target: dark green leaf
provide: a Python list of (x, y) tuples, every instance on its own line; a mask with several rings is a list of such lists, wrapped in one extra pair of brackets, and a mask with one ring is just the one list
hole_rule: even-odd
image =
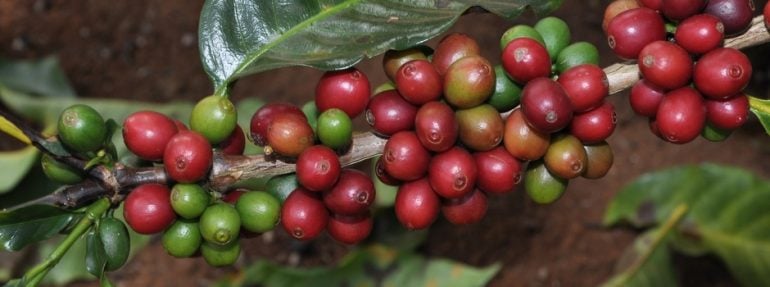
[(0, 241), (4, 249), (15, 251), (19, 250), (28, 244), (41, 241), (49, 238), (68, 226), (72, 221), (80, 218), (80, 215), (72, 212), (50, 206), (38, 205), (34, 205), (15, 210), (0, 212)]
[(51, 56), (37, 60), (24, 60), (16, 61), (0, 59), (0, 84), (4, 85), (13, 90), (35, 94), (48, 97), (74, 97), (75, 93), (68, 81), (56, 58)]
[(24, 177), (31, 168), (38, 162), (38, 152), (36, 148), (32, 146), (29, 146), (25, 148), (13, 151), (0, 151), (0, 194), (1, 194), (11, 191)]
[(750, 107), (751, 111), (755, 114), (764, 128), (767, 134), (770, 135), (770, 100), (764, 99), (760, 99), (750, 96), (749, 99)]
[(650, 251), (652, 244), (654, 235), (654, 231), (650, 231), (638, 237), (628, 249), (624, 253), (618, 263), (616, 269), (616, 275), (600, 286), (605, 287), (639, 287), (678, 286), (670, 256), (670, 252), (667, 246), (663, 245), (656, 249), (639, 269), (633, 272), (628, 268), (641, 259), (642, 255)]
[(487, 0), (439, 1), (429, 0), (407, 1), (342, 0), (334, 1), (307, 1), (293, 0), (277, 2), (254, 0), (209, 0), (204, 4), (199, 27), (199, 46), (204, 68), (220, 93), (234, 80), (245, 75), (281, 67), (296, 65), (309, 66), (325, 70), (333, 70), (351, 66), (365, 57), (372, 57), (391, 49), (403, 49), (426, 41), (444, 32), (471, 6), (478, 5), (500, 15), (514, 17), (520, 14), (528, 4), (541, 13), (557, 8), (562, 0), (520, 0), (498, 1)]
[(98, 233), (94, 227), (85, 235), (86, 243), (85, 265), (88, 272), (98, 278), (102, 278), (107, 262), (107, 255), (106, 255), (103, 243)]

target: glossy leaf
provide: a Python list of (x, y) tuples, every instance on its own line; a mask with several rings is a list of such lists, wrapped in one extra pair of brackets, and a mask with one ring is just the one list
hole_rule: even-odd
[(276, 68), (296, 65), (309, 66), (324, 70), (333, 70), (351, 66), (365, 57), (372, 57), (391, 49), (404, 49), (426, 41), (444, 32), (471, 6), (479, 5), (496, 14), (511, 18), (517, 16), (529, 5), (541, 13), (554, 10), (562, 0), (531, 0), (487, 1), (482, 0), (444, 1), (422, 0), (415, 1), (373, 0), (304, 1), (296, 0), (267, 2), (258, 0), (210, 0), (205, 3), (200, 17), (199, 34), (199, 47), (204, 68), (215, 85), (218, 93), (224, 93), (229, 83), (242, 76)]
[(15, 210), (0, 212), (0, 242), (5, 250), (9, 250), (16, 251), (31, 243), (38, 242), (49, 238), (65, 228), (73, 221), (79, 219), (81, 215), (68, 211), (50, 206), (38, 205), (34, 205)]
[(97, 228), (92, 228), (85, 236), (86, 244), (85, 265), (88, 272), (98, 278), (102, 278), (107, 262), (107, 256), (104, 247), (104, 245), (97, 231), (95, 229)]
[(0, 59), (0, 84), (1, 84), (13, 90), (49, 97), (74, 97), (75, 93), (59, 64), (59, 62), (53, 55), (45, 58), (36, 60), (12, 60)]
[(750, 109), (757, 117), (764, 128), (767, 134), (770, 135), (770, 100), (766, 99), (760, 99), (750, 96), (749, 97)]
[(623, 189), (613, 200), (606, 211), (604, 220), (607, 225), (625, 222), (637, 227), (644, 227), (657, 224), (670, 215), (674, 207), (683, 203), (691, 207), (687, 216), (673, 234), (673, 247), (680, 251), (695, 255), (706, 253), (714, 254), (724, 261), (733, 275), (745, 286), (770, 286), (770, 273), (766, 272), (770, 262), (770, 181), (762, 180), (744, 170), (711, 164), (704, 164), (699, 166), (685, 166), (657, 172), (643, 176)]
[(637, 261), (641, 259), (642, 255), (651, 251), (653, 239), (654, 231), (650, 231), (638, 237), (627, 250), (626, 249), (618, 262), (616, 269), (617, 274), (600, 286), (603, 287), (640, 287), (677, 286), (677, 279), (672, 265), (670, 251), (665, 245), (656, 249), (639, 269), (632, 273), (628, 268)]
[(33, 166), (38, 163), (38, 150), (32, 146), (28, 146), (19, 150), (9, 151), (0, 151), (0, 194), (1, 194), (11, 191), (25, 176)]

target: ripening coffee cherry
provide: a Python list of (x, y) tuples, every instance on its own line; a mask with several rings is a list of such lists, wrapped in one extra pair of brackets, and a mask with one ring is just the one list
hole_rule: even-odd
[(700, 55), (708, 52), (721, 46), (724, 38), (724, 24), (716, 17), (709, 14), (700, 14), (687, 18), (678, 25), (674, 36), (676, 43), (686, 50), (691, 54)]
[(582, 176), (589, 179), (596, 179), (604, 177), (610, 169), (613, 164), (614, 159), (612, 150), (610, 146), (607, 142), (599, 142), (601, 143), (592, 144), (584, 146), (585, 151), (588, 159), (586, 165), (584, 172)]
[(237, 112), (234, 105), (228, 98), (223, 96), (211, 95), (200, 100), (194, 107), (191, 113), (190, 120), (190, 128), (202, 135), (212, 144), (216, 144), (226, 139), (231, 134), (237, 123)]
[(727, 130), (734, 130), (742, 126), (747, 121), (749, 114), (749, 106), (748, 97), (743, 93), (739, 93), (727, 99), (721, 100), (713, 100), (709, 99), (705, 100), (705, 105), (707, 113), (707, 119), (710, 124), (717, 128)]
[(427, 103), (420, 107), (415, 117), (415, 132), (420, 143), (427, 149), (434, 152), (440, 152), (448, 149), (453, 146), (457, 140), (459, 132), (459, 127), (454, 112), (451, 107), (444, 103), (436, 101)]
[(167, 186), (159, 184), (143, 184), (134, 188), (126, 197), (124, 204), (124, 211), (123, 215), (126, 222), (135, 232), (142, 234), (153, 234), (162, 231), (172, 223), (177, 216), (174, 212), (170, 203), (170, 192)]
[(615, 0), (609, 4), (605, 9), (602, 24), (602, 28), (606, 33), (609, 22), (615, 17), (619, 14), (628, 10), (638, 8), (640, 7), (642, 1), (632, 0)]
[(302, 110), (300, 110), (297, 106), (287, 103), (275, 102), (277, 103), (268, 103), (259, 108), (252, 117), (250, 123), (250, 132), (251, 138), (256, 145), (262, 146), (267, 145), (267, 134), (268, 128), (275, 115), (289, 113), (302, 117), (306, 117)]
[(740, 92), (748, 83), (751, 78), (752, 70), (752, 66), (747, 56), (739, 50), (731, 48), (718, 48), (702, 56), (695, 65), (693, 79), (696, 88), (705, 96), (711, 99), (725, 99)]
[(168, 174), (174, 181), (182, 183), (192, 183), (203, 179), (207, 174), (212, 165), (213, 157), (211, 146), (206, 138), (192, 131), (182, 131), (172, 137), (166, 147), (164, 152), (163, 161), (165, 169)]
[(521, 162), (511, 155), (504, 147), (501, 146), (489, 151), (479, 152), (474, 153), (473, 155), (478, 171), (478, 175), (476, 183), (477, 188), (485, 192), (493, 194), (501, 194), (511, 192), (521, 180), (522, 176), (522, 166)]
[(693, 64), (688, 52), (676, 44), (666, 41), (656, 41), (645, 46), (640, 52), (638, 58), (638, 65), (640, 72), (645, 80), (654, 85), (669, 90), (675, 89), (687, 85), (690, 81), (693, 72)]
[(535, 161), (528, 164), (527, 169), (524, 175), (524, 189), (533, 201), (539, 204), (548, 204), (553, 202), (560, 198), (568, 186), (568, 180), (560, 178), (551, 173), (542, 161)]
[(444, 198), (457, 198), (462, 197), (472, 191), (475, 186), (476, 180), (478, 176), (478, 170), (476, 166), (475, 161), (468, 151), (460, 147), (454, 147), (436, 155), (431, 159), (428, 173), (428, 177), (431, 186), (437, 194)]
[(443, 76), (451, 65), (458, 60), (467, 56), (480, 55), (480, 49), (478, 43), (472, 38), (465, 34), (457, 33), (451, 33), (440, 40), (436, 47), (431, 61), (437, 71)]
[(549, 172), (558, 177), (565, 179), (571, 179), (581, 175), (585, 169), (587, 161), (587, 156), (582, 144), (579, 139), (572, 135), (566, 134), (554, 138), (549, 146), (547, 151), (543, 158), (544, 163)]
[(396, 74), (395, 83), (400, 95), (410, 103), (416, 105), (420, 105), (430, 101), (438, 100), (441, 96), (443, 89), (442, 77), (434, 67), (428, 60), (423, 59), (421, 60), (414, 60), (406, 63), (401, 66)]
[(295, 239), (306, 241), (316, 238), (325, 229), (329, 219), (329, 213), (317, 193), (310, 192), (303, 188), (297, 188), (287, 197), (283, 204), (281, 211), (281, 224), (286, 232)]
[(64, 109), (61, 113), (58, 120), (58, 137), (65, 146), (77, 152), (92, 152), (101, 148), (107, 135), (107, 128), (103, 118), (96, 110), (89, 106), (81, 104), (77, 104)]
[(383, 69), (390, 80), (396, 82), (397, 73), (401, 66), (410, 61), (415, 60), (427, 60), (427, 52), (432, 53), (432, 49), (427, 46), (417, 46), (402, 50), (389, 50), (384, 53), (383, 58)]
[(430, 160), (430, 154), (421, 144), (415, 132), (409, 131), (403, 131), (395, 134), (388, 140), (384, 147), (382, 157), (384, 170), (394, 178), (404, 181), (409, 181), (418, 179), (424, 176), (427, 171)]
[(341, 165), (336, 153), (328, 147), (321, 145), (315, 145), (304, 150), (299, 156), (296, 163), (296, 169), (297, 179), (300, 184), (311, 191), (323, 191), (331, 188), (337, 181), (341, 172)]
[(664, 90), (651, 84), (644, 79), (643, 79), (635, 83), (630, 92), (629, 102), (632, 108), (637, 115), (648, 117), (654, 117), (657, 113), (658, 107), (665, 94)]
[(370, 101), (365, 115), (367, 122), (372, 128), (375, 133), (384, 136), (390, 136), (400, 131), (411, 130), (414, 126), (418, 108), (406, 101), (396, 90), (388, 90), (379, 93), (372, 97)]
[(216, 145), (216, 149), (220, 150), (223, 154), (228, 155), (243, 155), (245, 148), (245, 142), (246, 140), (243, 129), (237, 123), (236, 126), (228, 137), (224, 140)]
[(624, 59), (637, 59), (640, 51), (648, 44), (657, 41), (666, 39), (666, 32), (664, 22), (661, 16), (653, 10), (648, 8), (636, 8), (618, 14), (608, 25), (607, 33), (609, 46), (615, 54)]
[[(480, 56), (467, 56), (450, 65), (443, 77), (443, 85), (444, 99), (451, 105), (458, 108), (472, 108), (486, 101), (492, 94), (495, 88), (495, 72), (490, 62)], [(420, 103), (425, 103), (429, 101), (423, 101)]]
[(344, 169), (341, 174), (339, 179), (335, 185), (329, 190), (323, 193), (323, 201), (325, 205), (331, 212), (335, 214), (351, 216), (364, 214), (368, 211), (375, 199), (376, 194), (371, 178), (361, 171), (353, 169)]
[(327, 231), (330, 237), (341, 243), (351, 245), (359, 243), (368, 237), (373, 228), (373, 220), (371, 215), (368, 212), (362, 215), (349, 216), (334, 214), (330, 217), (327, 226)]
[(523, 84), (528, 82), (533, 79), (540, 77), (549, 77), (551, 73), (551, 59), (545, 47), (538, 42), (529, 38), (518, 38), (510, 42), (503, 51), (501, 58), (503, 66), (506, 72), (515, 82)]
[(199, 217), (205, 210), (211, 201), (211, 195), (198, 184), (187, 184), (179, 183), (172, 186), (170, 203), (176, 214), (186, 219), (194, 219)]
[(683, 144), (691, 141), (700, 135), (706, 120), (706, 111), (702, 96), (696, 90), (689, 87), (684, 87), (667, 93), (660, 105), (656, 117), (657, 126), (662, 138), (672, 143)]
[(570, 133), (584, 143), (595, 143), (603, 141), (609, 137), (614, 131), (617, 121), (614, 106), (609, 102), (604, 102), (601, 106), (583, 113), (579, 113), (574, 116), (570, 124)]
[(529, 82), (524, 88), (522, 94), (521, 109), (528, 123), (534, 128), (544, 133), (552, 133), (560, 130), (568, 125), (572, 118), (573, 114), (573, 106), (568, 96), (558, 83), (548, 78), (538, 78)]
[(716, 16), (724, 25), (724, 35), (735, 35), (743, 33), (750, 27), (754, 13), (755, 7), (753, 0), (709, 0), (703, 12)]
[(362, 113), (366, 108), (371, 93), (369, 80), (365, 74), (354, 67), (338, 71), (329, 71), (323, 74), (316, 87), (315, 94), (315, 102), (320, 112), (333, 108), (337, 108), (343, 110), (352, 119)]
[(686, 19), (691, 16), (697, 14), (702, 11), (706, 4), (707, 0), (663, 0), (662, 3), (661, 11), (664, 16), (670, 20), (677, 22)]
[(609, 92), (609, 85), (607, 77), (603, 70), (595, 64), (583, 64), (571, 68), (560, 74), (557, 80), (570, 100), (574, 112), (584, 112), (600, 105)]
[(440, 199), (432, 188), (427, 178), (416, 180), (402, 184), (398, 189), (394, 205), (395, 214), (400, 223), (408, 229), (413, 230), (424, 229), (428, 227), (437, 219), (440, 209)]
[(162, 159), (166, 145), (173, 136), (178, 132), (178, 128), (175, 122), (164, 114), (152, 111), (140, 111), (131, 114), (123, 121), (122, 135), (127, 148), (133, 153), (144, 160), (157, 161)]
[(307, 148), (313, 145), (315, 139), (314, 134), (304, 115), (298, 115), (289, 113), (275, 115), (267, 130), (267, 142), (270, 148), (270, 152), (265, 151), (267, 155), (274, 152), (280, 155), (288, 157), (297, 157)]
[(444, 217), (451, 223), (457, 225), (462, 225), (475, 223), (481, 221), (487, 212), (488, 204), (487, 195), (479, 189), (474, 189), (468, 194), (461, 198), (443, 200), (441, 211)]
[(508, 117), (505, 122), (504, 139), (504, 144), (507, 151), (516, 158), (526, 161), (536, 160), (542, 157), (545, 153), (550, 143), (550, 134), (541, 132), (531, 127), (527, 122), (520, 108), (514, 110)]
[(458, 123), (459, 139), (466, 147), (476, 151), (483, 151), (490, 150), (498, 146), (502, 142), (505, 124), (498, 111), (490, 105), (484, 104), (476, 107), (457, 111), (455, 117)]

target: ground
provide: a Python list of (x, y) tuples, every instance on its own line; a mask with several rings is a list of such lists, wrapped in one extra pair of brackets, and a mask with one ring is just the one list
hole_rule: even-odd
[[(713, 143), (700, 139), (686, 145), (665, 144), (649, 132), (646, 119), (635, 117), (628, 105), (626, 92), (610, 97), (617, 108), (619, 122), (615, 133), (609, 140), (615, 154), (615, 165), (605, 178), (597, 180), (574, 179), (563, 198), (549, 206), (535, 205), (521, 190), (505, 196), (492, 197), (490, 209), (483, 222), (459, 228), (441, 220), (430, 230), (428, 240), (419, 250), (430, 256), (450, 257), (480, 267), (500, 261), (503, 267), (490, 286), (595, 286), (609, 278), (620, 255), (639, 232), (628, 228), (606, 228), (601, 225), (602, 214), (608, 202), (621, 187), (643, 173), (685, 163), (714, 162), (744, 167), (764, 177), (769, 177), (770, 161), (757, 159), (770, 156), (767, 140), (755, 119), (725, 142)], [(84, 97), (110, 97), (162, 102), (178, 99), (197, 100), (211, 93), (212, 87), (201, 66), (197, 46), (197, 23), (202, 1), (68, 1), (37, 0), (33, 1), (0, 1), (0, 57), (20, 59), (57, 55), (78, 94)], [(236, 268), (215, 269), (207, 266), (201, 258), (178, 260), (166, 255), (156, 238), (150, 246), (140, 252), (126, 267), (111, 276), (118, 286), (205, 286)], [(306, 68), (286, 68), (244, 78), (237, 83), (233, 92), (234, 100), (255, 96), (267, 100), (282, 100), (300, 104), (312, 97), (315, 81), (322, 72)], [(619, 60), (608, 51), (601, 29), (601, 14), (607, 1), (567, 1), (555, 14), (569, 23), (573, 30), (573, 40), (591, 41), (601, 49), (603, 67)], [(463, 17), (451, 30), (471, 34), (484, 49), (483, 54), (494, 63), (499, 63), (498, 39), (504, 30), (516, 23), (534, 24), (536, 18), (529, 14), (514, 21), (503, 20), (491, 14), (470, 14)], [(718, 261), (710, 257), (698, 259), (676, 256), (683, 286), (732, 286), (737, 285)], [(250, 239), (244, 244), (245, 252), (239, 265), (261, 258), (268, 258), (277, 262), (297, 262), (290, 254), (296, 248), (281, 231), (271, 236)], [(324, 238), (314, 243), (314, 252), (298, 259), (302, 265), (332, 264), (348, 249)], [(385, 81), (378, 57), (358, 64), (376, 85)], [(96, 286), (96, 282), (77, 285)]]

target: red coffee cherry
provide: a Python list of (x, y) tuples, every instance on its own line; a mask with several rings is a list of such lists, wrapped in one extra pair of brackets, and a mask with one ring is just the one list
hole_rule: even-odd
[(457, 225), (462, 225), (475, 223), (481, 221), (487, 212), (488, 205), (487, 195), (483, 192), (477, 189), (474, 189), (468, 194), (461, 198), (444, 200), (441, 209), (443, 216), (451, 223)]
[(300, 116), (291, 113), (279, 114), (274, 116), (267, 130), (267, 142), (270, 148), (265, 151), (266, 155), (274, 152), (280, 155), (288, 157), (297, 157), (307, 148), (313, 145), (315, 140), (314, 133), (305, 116)]
[(570, 124), (570, 133), (582, 142), (586, 144), (590, 144), (602, 142), (610, 136), (614, 131), (617, 121), (614, 106), (609, 102), (604, 102), (602, 105), (592, 110), (582, 113), (576, 114)]
[(656, 41), (645, 46), (639, 53), (638, 64), (642, 76), (648, 81), (654, 85), (666, 89), (675, 89), (683, 86), (689, 83), (692, 75), (693, 64), (688, 52), (676, 44), (665, 41)]
[(154, 161), (161, 160), (166, 146), (169, 140), (179, 131), (174, 121), (168, 117), (160, 113), (152, 111), (140, 111), (131, 114), (124, 120), (122, 132), (124, 141), (128, 149), (140, 158), (147, 160)]
[(469, 193), (475, 186), (478, 173), (474, 158), (465, 149), (458, 147), (454, 147), (436, 155), (431, 159), (428, 173), (428, 177), (432, 188), (439, 195), (445, 198), (459, 198)]
[(478, 171), (478, 175), (476, 183), (477, 188), (485, 192), (495, 194), (501, 194), (511, 192), (521, 180), (522, 176), (522, 166), (521, 162), (511, 155), (504, 147), (501, 146), (489, 151), (479, 152), (474, 153), (473, 155)]
[(572, 118), (573, 112), (572, 104), (569, 98), (559, 84), (548, 78), (538, 78), (529, 82), (524, 88), (522, 92), (521, 103), (521, 109), (528, 123), (534, 128), (544, 133), (552, 133), (560, 130), (568, 125)]
[(286, 232), (295, 239), (306, 241), (316, 238), (325, 229), (329, 219), (329, 213), (318, 195), (303, 188), (297, 188), (289, 195), (283, 203), (281, 211), (281, 224)]
[(655, 10), (659, 10), (662, 8), (662, 4), (663, 0), (637, 0), (639, 3), (648, 8)]
[(395, 82), (398, 91), (408, 102), (416, 105), (420, 105), (430, 101), (434, 101), (439, 99), (442, 93), (443, 89), (442, 77), (430, 62), (426, 60), (413, 60), (402, 65), (397, 72)]
[(506, 120), (503, 140), (506, 150), (515, 157), (524, 161), (537, 160), (545, 154), (550, 142), (550, 134), (541, 132), (531, 127), (527, 122), (520, 108), (513, 111)]
[(400, 186), (396, 195), (394, 206), (395, 213), (398, 219), (404, 227), (411, 230), (424, 229), (430, 226), (438, 217), (440, 205), (440, 199), (433, 190), (427, 178), (424, 178), (410, 182), (405, 183)]
[(590, 64), (584, 64), (570, 68), (559, 75), (557, 81), (561, 86), (569, 99), (575, 112), (583, 112), (594, 108), (601, 104), (603, 100), (609, 93), (609, 85), (607, 77), (603, 70), (596, 65)]
[(739, 93), (727, 99), (721, 100), (711, 100), (707, 99), (705, 102), (707, 113), (707, 121), (717, 128), (728, 130), (734, 130), (742, 126), (747, 121), (749, 114), (749, 104), (748, 97), (743, 93)]
[(418, 179), (422, 177), (428, 169), (428, 165), (430, 161), (430, 154), (422, 145), (414, 132), (410, 131), (403, 131), (393, 135), (386, 143), (382, 154), (383, 164), (386, 172), (394, 178), (404, 181), (409, 181)]
[(503, 66), (507, 74), (515, 81), (522, 84), (526, 83), (533, 79), (540, 77), (549, 77), (551, 73), (551, 60), (547, 50), (542, 44), (530, 38), (523, 37), (515, 39), (507, 44), (501, 56)]
[(443, 76), (451, 65), (458, 60), (467, 56), (476, 55), (480, 55), (480, 49), (478, 43), (472, 38), (467, 35), (459, 33), (451, 33), (440, 40), (435, 49), (432, 59), (432, 63), (439, 74)]
[(374, 172), (377, 177), (382, 183), (393, 186), (401, 185), (401, 181), (390, 176), (385, 170), (382, 157), (378, 157), (376, 163), (375, 162)]
[(236, 126), (233, 130), (231, 134), (223, 141), (217, 144), (217, 148), (224, 154), (229, 155), (242, 155), (245, 149), (245, 136), (243, 130), (237, 123)]
[(212, 165), (213, 157), (212, 148), (207, 139), (201, 135), (191, 131), (182, 131), (173, 136), (170, 140), (165, 149), (163, 159), (164, 166), (167, 173), (174, 181), (182, 183), (192, 183), (203, 179), (207, 174)]
[(613, 50), (615, 54), (624, 59), (636, 59), (639, 53), (646, 45), (655, 41), (666, 39), (666, 32), (663, 20), (658, 13), (651, 9), (647, 8), (638, 8), (625, 11), (618, 15), (609, 23), (607, 31), (608, 41), (609, 47)]
[(438, 152), (444, 151), (453, 146), (457, 140), (459, 132), (459, 127), (452, 108), (445, 103), (436, 101), (427, 103), (419, 108), (415, 118), (415, 131), (419, 141), (425, 148), (431, 151)]
[(451, 105), (458, 108), (472, 108), (484, 102), (491, 96), (495, 89), (496, 79), (494, 69), (490, 62), (481, 56), (468, 56), (458, 60), (449, 67), (443, 77), (443, 85), (444, 99)]
[(372, 181), (366, 174), (361, 171), (352, 169), (344, 169), (342, 172), (338, 181), (332, 188), (323, 194), (323, 202), (330, 211), (335, 214), (346, 215), (350, 216), (364, 214), (368, 211), (375, 199), (375, 189)]
[(686, 50), (691, 54), (700, 55), (722, 46), (724, 35), (724, 24), (716, 17), (709, 14), (700, 14), (687, 18), (678, 25), (674, 36), (676, 43)]
[(398, 132), (412, 129), (415, 123), (415, 119), (418, 107), (415, 106), (406, 101), (396, 90), (387, 90), (377, 94), (369, 101), (368, 108), (366, 112), (366, 119), (368, 123), (373, 129), (375, 133), (385, 136), (389, 136)]
[(168, 187), (160, 184), (143, 184), (134, 188), (126, 197), (124, 204), (124, 212), (123, 214), (127, 224), (136, 232), (142, 234), (154, 234), (162, 231), (172, 224), (176, 217), (170, 202), (170, 191)]
[(745, 32), (751, 25), (755, 8), (754, 1), (752, 0), (709, 0), (703, 12), (716, 16), (724, 25), (724, 31), (725, 35), (736, 35)]
[(732, 48), (718, 48), (702, 56), (695, 65), (693, 80), (696, 88), (704, 95), (712, 99), (724, 99), (736, 94), (742, 90), (748, 83), (751, 78), (752, 70), (752, 66), (747, 56), (740, 51)]
[(274, 103), (268, 103), (259, 108), (252, 117), (250, 123), (250, 133), (252, 141), (257, 145), (262, 146), (267, 145), (267, 134), (268, 128), (275, 115), (289, 113), (294, 114), (298, 116), (305, 117), (305, 116), (301, 109), (291, 104), (278, 102)]
[(651, 84), (647, 80), (643, 79), (634, 84), (631, 90), (629, 100), (632, 108), (636, 114), (648, 117), (655, 117), (660, 103), (665, 94), (664, 90)]
[(384, 53), (382, 65), (386, 75), (391, 81), (395, 81), (397, 72), (402, 65), (410, 61), (420, 59), (425, 60), (428, 53), (432, 53), (432, 49), (427, 46), (420, 45), (402, 50), (389, 50)]
[(702, 97), (696, 90), (689, 87), (684, 87), (667, 93), (660, 104), (656, 118), (657, 127), (663, 139), (673, 143), (682, 144), (689, 142), (699, 136), (705, 124), (706, 116), (706, 111)]
[(342, 70), (325, 72), (316, 86), (315, 97), (315, 103), (320, 113), (332, 108), (337, 108), (343, 110), (351, 119), (362, 113), (366, 108), (371, 93), (369, 80), (365, 74), (354, 67)]
[(334, 214), (330, 217), (326, 228), (329, 235), (335, 240), (344, 244), (352, 245), (359, 243), (368, 237), (372, 230), (373, 226), (373, 221), (372, 217), (368, 212), (365, 215), (349, 216)]
[(296, 163), (296, 170), (297, 180), (299, 184), (311, 191), (322, 191), (332, 188), (337, 181), (341, 173), (341, 165), (336, 153), (328, 147), (321, 145), (315, 145), (304, 150), (299, 156)]
[(763, 12), (764, 22), (766, 27), (770, 27), (770, 5), (769, 5), (766, 3), (764, 7)]
[(661, 10), (662, 14), (667, 18), (673, 21), (680, 21), (685, 19), (702, 11), (706, 4), (707, 0), (663, 0)]

